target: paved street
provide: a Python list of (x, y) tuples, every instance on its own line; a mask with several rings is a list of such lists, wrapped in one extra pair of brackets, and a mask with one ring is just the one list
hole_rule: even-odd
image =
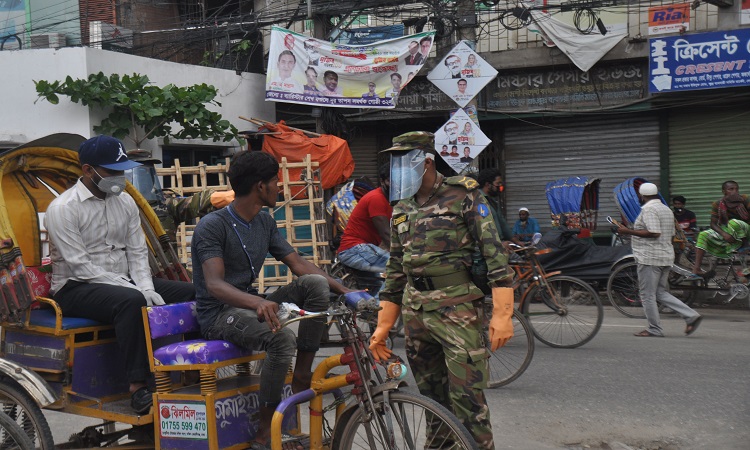
[[(631, 335), (644, 328), (645, 320), (625, 318), (610, 307), (605, 307), (604, 325), (592, 342), (578, 349), (554, 349), (538, 343), (533, 362), (522, 377), (506, 387), (488, 391), (497, 448), (539, 450), (569, 448), (667, 449), (672, 450), (706, 449), (743, 450), (750, 448), (750, 375), (750, 311), (699, 310), (706, 318), (697, 332), (688, 338), (683, 335), (684, 322), (676, 318), (663, 316), (667, 338), (639, 338)], [(80, 418), (49, 412), (51, 424), (57, 440), (63, 439), (74, 429), (84, 425)], [(403, 356), (403, 339), (398, 339), (397, 349)], [(321, 353), (332, 354), (333, 350), (328, 349)]]
[(645, 320), (626, 318), (610, 307), (605, 307), (604, 325), (594, 340), (577, 350), (554, 349), (538, 343), (532, 364), (524, 375), (512, 384), (489, 393), (497, 448), (518, 449), (535, 449), (577, 447), (605, 448), (602, 443), (620, 442), (635, 448), (658, 449), (672, 443), (671, 449), (750, 449), (750, 409), (750, 312), (700, 309), (705, 318), (699, 330), (689, 338), (684, 336), (684, 322), (677, 317), (662, 317), (667, 338), (639, 338), (631, 335), (644, 328)]

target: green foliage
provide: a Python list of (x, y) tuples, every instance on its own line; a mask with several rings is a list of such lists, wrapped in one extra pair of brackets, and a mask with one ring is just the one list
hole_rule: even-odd
[[(208, 104), (222, 106), (215, 99), (218, 89), (204, 83), (186, 87), (178, 87), (172, 84), (162, 87), (152, 85), (147, 76), (137, 74), (120, 76), (115, 74), (108, 77), (100, 72), (89, 75), (88, 79), (73, 79), (69, 76), (62, 82), (35, 81), (37, 95), (53, 104), (58, 104), (60, 95), (68, 96), (72, 102), (112, 111), (94, 130), (98, 133), (111, 135), (121, 139), (129, 136), (138, 148), (145, 139), (163, 137), (166, 144), (170, 138), (181, 139), (198, 139), (228, 142), (239, 138), (237, 128), (219, 114), (205, 108)], [(144, 136), (139, 136), (139, 129), (145, 130)]]

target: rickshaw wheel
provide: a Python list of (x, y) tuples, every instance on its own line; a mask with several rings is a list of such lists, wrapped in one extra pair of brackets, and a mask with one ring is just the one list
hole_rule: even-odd
[(28, 393), (16, 383), (8, 378), (4, 378), (0, 380), (0, 406), (3, 412), (18, 423), (33, 443), (35, 449), (48, 450), (54, 450), (54, 442), (51, 431), (41, 409)]

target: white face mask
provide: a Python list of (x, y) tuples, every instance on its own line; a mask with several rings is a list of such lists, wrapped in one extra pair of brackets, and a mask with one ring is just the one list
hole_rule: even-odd
[(426, 155), (424, 151), (416, 149), (405, 153), (391, 155), (391, 167), (389, 201), (395, 201), (411, 197), (416, 194), (421, 186), (422, 179), (426, 171), (425, 164)]
[(107, 194), (112, 194), (118, 196), (125, 190), (126, 184), (126, 179), (124, 175), (119, 175), (107, 177), (102, 177), (94, 168), (94, 172), (100, 177), (99, 181), (95, 183), (99, 189), (103, 192)]

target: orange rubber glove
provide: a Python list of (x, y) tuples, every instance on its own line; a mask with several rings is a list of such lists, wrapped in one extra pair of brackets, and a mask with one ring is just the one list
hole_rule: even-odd
[(377, 326), (371, 337), (369, 348), (377, 361), (389, 359), (392, 353), (386, 346), (386, 342), (389, 333), (401, 313), (401, 306), (388, 301), (381, 301), (380, 305), (382, 309), (378, 313), (378, 319)]
[(514, 333), (512, 318), (514, 307), (514, 292), (512, 288), (506, 287), (492, 287), (493, 311), (489, 326), (489, 337), (491, 345), (491, 349), (493, 352), (504, 345), (513, 337)]

